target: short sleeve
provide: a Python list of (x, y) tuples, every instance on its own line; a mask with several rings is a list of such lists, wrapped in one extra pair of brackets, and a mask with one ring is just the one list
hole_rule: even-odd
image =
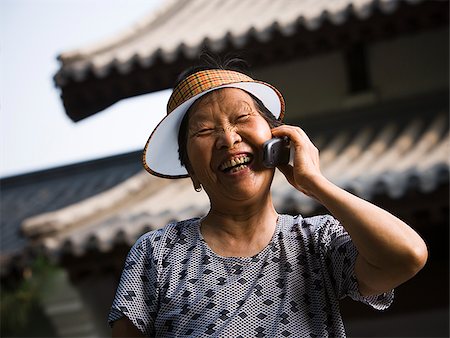
[(154, 323), (156, 316), (158, 304), (158, 274), (156, 261), (153, 257), (153, 248), (152, 243), (155, 237), (155, 233), (147, 233), (138, 239), (128, 253), (113, 303), (108, 317), (108, 321), (111, 327), (115, 321), (125, 316), (142, 332), (148, 336), (154, 335)]
[(362, 302), (378, 310), (383, 310), (389, 307), (393, 300), (394, 294), (393, 290), (379, 295), (369, 296), (363, 296), (359, 291), (358, 283), (354, 272), (354, 268), (358, 252), (352, 241), (350, 236), (338, 220), (328, 215), (323, 217), (323, 219), (317, 233), (318, 233), (319, 246), (324, 255), (327, 268), (330, 273), (330, 278), (336, 294), (339, 299), (349, 296), (354, 300)]

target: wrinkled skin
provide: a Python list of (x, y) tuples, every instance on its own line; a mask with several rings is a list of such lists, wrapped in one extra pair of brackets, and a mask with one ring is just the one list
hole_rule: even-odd
[[(244, 203), (251, 203), (264, 197), (268, 194), (274, 170), (262, 167), (262, 146), (264, 142), (272, 137), (271, 129), (266, 121), (257, 110), (251, 97), (242, 90), (234, 88), (228, 88), (215, 91), (205, 96), (193, 105), (189, 122), (187, 147), (187, 151), (191, 164), (189, 172), (195, 186), (202, 185), (210, 199), (212, 208), (229, 208), (234, 206), (235, 202)], [(249, 157), (252, 161), (236, 172), (220, 170), (226, 161), (243, 156)]]

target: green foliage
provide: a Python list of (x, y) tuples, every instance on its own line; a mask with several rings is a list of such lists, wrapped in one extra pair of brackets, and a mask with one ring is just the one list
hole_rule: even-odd
[(32, 262), (30, 267), (24, 270), (22, 278), (3, 282), (1, 286), (0, 301), (0, 333), (1, 337), (49, 335), (53, 333), (50, 324), (44, 314), (40, 305), (43, 294), (46, 289), (46, 285), (50, 279), (56, 272), (58, 268), (52, 264), (45, 257), (39, 256)]

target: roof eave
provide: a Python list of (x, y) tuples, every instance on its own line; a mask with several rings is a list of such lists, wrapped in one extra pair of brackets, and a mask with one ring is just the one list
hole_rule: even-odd
[[(55, 85), (61, 89), (61, 96), (67, 115), (76, 122), (103, 110), (122, 99), (170, 88), (180, 72), (193, 63), (198, 53), (203, 50), (208, 50), (220, 55), (230, 53), (241, 55), (251, 64), (253, 69), (342, 48), (361, 41), (368, 42), (391, 38), (403, 34), (409, 34), (419, 31), (448, 25), (448, 2), (431, 4), (427, 1), (412, 5), (402, 1), (393, 13), (385, 13), (381, 8), (375, 8), (369, 17), (362, 19), (350, 11), (344, 22), (337, 24), (326, 18), (321, 21), (319, 26), (313, 30), (305, 26), (302, 20), (298, 20), (292, 32), (287, 35), (275, 24), (271, 26), (268, 40), (262, 40), (251, 30), (245, 34), (246, 38), (243, 45), (237, 45), (231, 36), (227, 35), (223, 38), (219, 49), (212, 41), (205, 39), (193, 50), (188, 50), (181, 45), (167, 58), (164, 51), (158, 50), (144, 59), (136, 55), (125, 61), (114, 60), (100, 70), (94, 67), (88, 58), (76, 61), (77, 65), (61, 59), (62, 66), (54, 77)], [(436, 17), (438, 11), (440, 16)]]

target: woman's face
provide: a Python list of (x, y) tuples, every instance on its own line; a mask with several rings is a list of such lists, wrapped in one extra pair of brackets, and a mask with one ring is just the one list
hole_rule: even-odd
[(245, 91), (234, 88), (224, 88), (207, 94), (195, 103), (190, 110), (187, 143), (187, 152), (190, 163), (189, 173), (194, 182), (201, 184), (209, 196), (212, 202), (225, 202), (231, 199), (241, 201), (260, 198), (265, 193), (269, 192), (274, 170), (265, 168), (262, 164), (262, 146), (264, 142), (272, 137), (270, 126), (257, 110), (253, 100)]

